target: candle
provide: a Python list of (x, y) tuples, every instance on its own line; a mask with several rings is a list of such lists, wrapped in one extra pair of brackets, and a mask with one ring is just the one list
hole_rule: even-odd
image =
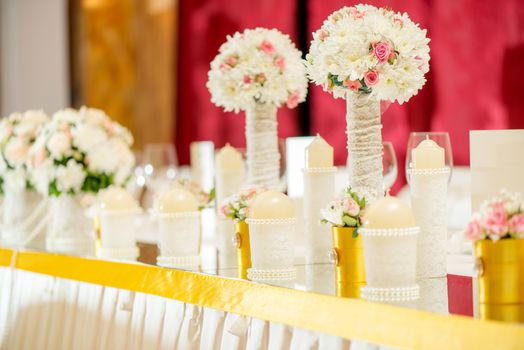
[(128, 191), (122, 188), (118, 187), (112, 187), (102, 192), (101, 197), (101, 208), (105, 210), (115, 211), (122, 210), (127, 210), (131, 209), (138, 208), (138, 205), (136, 201)]
[(280, 192), (269, 190), (257, 195), (250, 209), (249, 218), (254, 219), (281, 219), (294, 217), (294, 210), (292, 201), (288, 196)]
[(416, 226), (414, 216), (411, 209), (404, 202), (397, 198), (389, 195), (378, 200), (367, 208), (364, 219), (364, 227), (368, 229), (406, 228)]
[(306, 168), (328, 168), (333, 167), (333, 147), (328, 144), (318, 133), (315, 138), (306, 149), (305, 156), (306, 162)]
[(232, 171), (239, 170), (243, 171), (244, 165), (241, 153), (227, 143), (217, 154), (216, 157), (216, 168), (217, 172), (226, 171)]
[(184, 189), (180, 188), (173, 188), (173, 189), (164, 194), (161, 198), (160, 201), (159, 211), (163, 213), (182, 212), (191, 212), (198, 211), (198, 203), (194, 195), (190, 192)]
[(419, 143), (417, 147), (412, 150), (413, 167), (416, 169), (428, 169), (441, 168), (445, 166), (445, 162), (444, 149), (438, 145), (435, 141), (429, 139), (427, 136), (426, 139)]

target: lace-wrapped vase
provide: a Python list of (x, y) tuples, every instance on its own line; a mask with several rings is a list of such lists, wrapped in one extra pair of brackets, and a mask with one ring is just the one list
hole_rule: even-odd
[(159, 244), (160, 250), (160, 255), (157, 259), (157, 264), (160, 266), (192, 269), (197, 268), (200, 264), (200, 243), (201, 239), (200, 220), (200, 211), (192, 211), (190, 212), (180, 212), (162, 213), (158, 214), (159, 224), (160, 240)]
[(1, 232), (1, 238), (2, 244), (15, 247), (28, 247), (42, 249), (45, 247), (45, 238), (47, 217), (46, 204), (44, 198), (36, 192), (28, 190), (23, 187), (20, 188), (6, 184), (4, 196), (3, 225)]
[(95, 251), (95, 240), (92, 222), (85, 214), (85, 210), (81, 204), (79, 196), (62, 194), (58, 197), (53, 197), (50, 199), (51, 203), (51, 213), (46, 242), (47, 250), (60, 253), (82, 255), (94, 255)]
[(346, 119), (347, 125), (347, 140), (348, 160), (347, 164), (349, 175), (349, 185), (362, 197), (366, 198), (367, 203), (371, 203), (383, 196), (382, 161), (382, 143), (381, 128), (382, 130), (380, 107), (380, 101), (375, 100), (364, 94), (360, 94), (348, 93), (346, 97), (347, 109)]
[(277, 106), (267, 103), (266, 104), (254, 103), (250, 108), (246, 109), (246, 130), (245, 128), (247, 151), (247, 182), (249, 186), (256, 187), (277, 188), (279, 183), (280, 175), (280, 155), (278, 147), (277, 128)]

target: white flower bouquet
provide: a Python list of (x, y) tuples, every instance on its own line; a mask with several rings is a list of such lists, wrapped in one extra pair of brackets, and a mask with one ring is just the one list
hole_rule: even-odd
[(407, 101), (421, 89), (426, 82), (425, 75), (429, 70), (429, 40), (426, 36), (426, 30), (421, 28), (410, 19), (406, 13), (401, 14), (382, 8), (360, 4), (353, 7), (345, 7), (331, 14), (324, 22), (321, 28), (313, 33), (313, 39), (309, 53), (306, 57), (309, 77), (314, 82), (322, 87), (336, 98), (346, 98), (347, 93), (366, 94), (375, 99), (402, 103)]
[(347, 187), (343, 192), (341, 197), (334, 200), (328, 204), (326, 208), (321, 210), (322, 223), (338, 227), (352, 227), (356, 228), (353, 233), (354, 238), (358, 236), (358, 228), (363, 224), (362, 220), (366, 204), (365, 198), (359, 197), (357, 193), (352, 191), (350, 187)]
[(132, 136), (128, 130), (119, 124), (113, 121), (102, 111), (97, 109), (83, 107), (79, 110), (67, 109), (56, 112), (49, 123), (41, 131), (30, 150), (30, 159), (28, 166), (37, 189), (42, 195), (59, 196), (63, 194), (96, 193), (100, 190), (108, 187), (113, 184), (120, 186), (124, 185), (129, 178), (134, 166), (134, 156), (130, 148), (133, 142)]
[(211, 69), (208, 74), (207, 86), (212, 96), (212, 102), (228, 111), (247, 110), (253, 103), (266, 104), (272, 104), (279, 106), (286, 104), (288, 108), (293, 108), (305, 100), (307, 92), (307, 80), (305, 68), (301, 58), (301, 52), (297, 49), (288, 36), (275, 29), (256, 28), (246, 30), (242, 33), (237, 32), (232, 36), (228, 36), (226, 42), (219, 48), (219, 53), (211, 63)]
[(23, 113), (14, 113), (0, 120), (0, 193), (3, 193), (3, 188), (5, 184), (20, 190), (24, 188), (33, 189), (33, 181), (27, 169), (27, 162), (30, 148), (34, 142), (39, 132), (49, 120), (48, 116), (42, 111), (30, 110)]
[(240, 191), (240, 192), (229, 197), (224, 200), (221, 204), (219, 209), (221, 214), (224, 218), (229, 218), (235, 220), (243, 221), (246, 220), (249, 214), (249, 209), (253, 201), (257, 195), (267, 190), (268, 189), (262, 188), (249, 188)]
[(199, 183), (185, 178), (179, 178), (173, 183), (172, 187), (185, 189), (193, 194), (199, 205), (199, 210), (207, 208), (211, 205), (211, 203), (215, 198), (215, 191), (213, 188), (209, 193), (203, 190)]

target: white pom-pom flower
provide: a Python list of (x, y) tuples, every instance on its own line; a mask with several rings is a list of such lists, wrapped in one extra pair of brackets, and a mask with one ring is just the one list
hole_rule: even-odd
[(305, 67), (300, 53), (288, 36), (275, 29), (256, 28), (246, 30), (242, 33), (237, 32), (232, 36), (228, 36), (226, 41), (220, 48), (218, 54), (211, 63), (211, 68), (208, 74), (207, 86), (211, 94), (213, 103), (222, 107), (227, 111), (234, 111), (245, 110), (255, 103), (272, 104), (279, 106), (285, 105), (289, 108), (293, 108), (305, 100), (307, 93), (307, 80)]
[(426, 82), (425, 75), (429, 70), (429, 40), (426, 36), (426, 30), (421, 28), (410, 19), (406, 13), (402, 14), (385, 9), (362, 4), (351, 7), (345, 7), (331, 14), (324, 22), (321, 28), (314, 33), (309, 53), (306, 57), (308, 74), (311, 80), (322, 87), (336, 98), (345, 98), (348, 93), (359, 94), (368, 94), (372, 98), (402, 103), (406, 102), (420, 90)]

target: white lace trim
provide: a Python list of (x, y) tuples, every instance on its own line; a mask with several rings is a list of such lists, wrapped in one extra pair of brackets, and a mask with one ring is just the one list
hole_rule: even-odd
[(404, 287), (373, 287), (365, 286), (361, 288), (361, 297), (369, 301), (380, 302), (387, 302), (406, 301), (415, 300), (419, 298), (420, 294), (420, 288), (417, 284), (412, 286)]
[(305, 173), (333, 173), (337, 172), (337, 167), (327, 167), (325, 168), (304, 168), (303, 171)]
[(157, 217), (162, 219), (165, 218), (169, 219), (170, 218), (196, 218), (200, 216), (200, 212), (198, 211), (192, 211), (188, 212), (171, 212), (167, 213), (157, 212), (156, 215)]
[(358, 195), (366, 198), (367, 203), (372, 203), (383, 196), (382, 159), (382, 146), (380, 102), (369, 98), (368, 96), (349, 93), (346, 97), (346, 104), (347, 139), (349, 184)]
[(269, 270), (251, 268), (247, 270), (248, 275), (248, 279), (255, 281), (261, 281), (259, 282), (267, 281), (288, 280), (292, 280), (296, 279), (296, 268), (292, 267), (293, 268), (281, 269), (267, 269)]
[(280, 178), (280, 155), (278, 147), (277, 126), (277, 107), (273, 104), (268, 103), (264, 104), (254, 103), (250, 108), (246, 109), (246, 122), (245, 130), (247, 150), (247, 182), (249, 187), (264, 187), (273, 189), (278, 187)]
[(420, 228), (415, 226), (416, 227), (398, 228), (374, 229), (359, 228), (358, 232), (364, 236), (384, 237), (395, 236), (405, 236), (416, 235), (420, 233)]
[(443, 167), (441, 168), (420, 169), (408, 169), (407, 171), (408, 175), (432, 175), (449, 174), (451, 170), (449, 167)]
[(293, 218), (288, 218), (268, 219), (254, 219), (250, 218), (246, 219), (246, 223), (250, 225), (276, 225), (293, 224), (297, 222), (296, 218), (292, 217)]
[(201, 258), (200, 255), (196, 255), (192, 256), (179, 256), (175, 257), (165, 256), (157, 256), (157, 265), (163, 267), (178, 268), (183, 268), (196, 267), (200, 265)]

